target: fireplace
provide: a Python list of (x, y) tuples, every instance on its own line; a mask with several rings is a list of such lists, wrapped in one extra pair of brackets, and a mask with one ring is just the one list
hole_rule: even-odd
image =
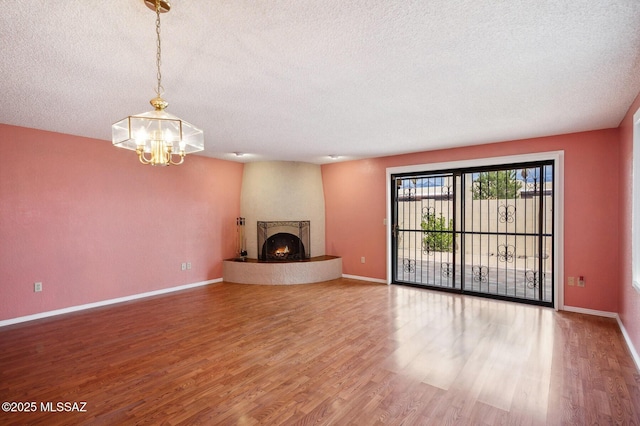
[(257, 234), (258, 260), (275, 262), (282, 261), (298, 261), (310, 258), (310, 221), (257, 221)]

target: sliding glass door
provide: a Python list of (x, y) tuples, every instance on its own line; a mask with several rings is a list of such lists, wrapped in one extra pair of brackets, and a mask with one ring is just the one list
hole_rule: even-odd
[(428, 287), (549, 306), (553, 306), (553, 182), (554, 170), (552, 161), (512, 165), (392, 175), (392, 202), (393, 222), (392, 227), (393, 283)]

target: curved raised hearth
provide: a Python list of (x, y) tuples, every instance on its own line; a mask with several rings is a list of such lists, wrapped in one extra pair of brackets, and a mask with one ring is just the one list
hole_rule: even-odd
[(285, 261), (265, 262), (254, 259), (247, 259), (243, 261), (233, 259), (223, 260), (223, 281), (245, 284), (283, 285), (298, 284), (307, 284), (340, 278), (342, 274), (342, 258), (335, 256), (318, 256), (306, 260), (289, 262)]

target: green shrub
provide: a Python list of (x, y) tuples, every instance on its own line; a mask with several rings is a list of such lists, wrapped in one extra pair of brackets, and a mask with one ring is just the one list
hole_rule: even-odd
[(453, 219), (449, 219), (448, 223), (441, 213), (437, 218), (435, 213), (425, 213), (422, 217), (421, 228), (423, 231), (422, 248), (424, 252), (443, 251), (451, 252), (453, 248), (453, 233), (448, 231), (453, 231)]

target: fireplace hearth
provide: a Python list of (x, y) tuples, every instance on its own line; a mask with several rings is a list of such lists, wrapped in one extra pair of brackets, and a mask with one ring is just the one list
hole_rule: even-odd
[(272, 262), (293, 261), (300, 261), (310, 258), (310, 221), (258, 221), (257, 226), (258, 236), (257, 240), (258, 246), (258, 259), (262, 261)]

